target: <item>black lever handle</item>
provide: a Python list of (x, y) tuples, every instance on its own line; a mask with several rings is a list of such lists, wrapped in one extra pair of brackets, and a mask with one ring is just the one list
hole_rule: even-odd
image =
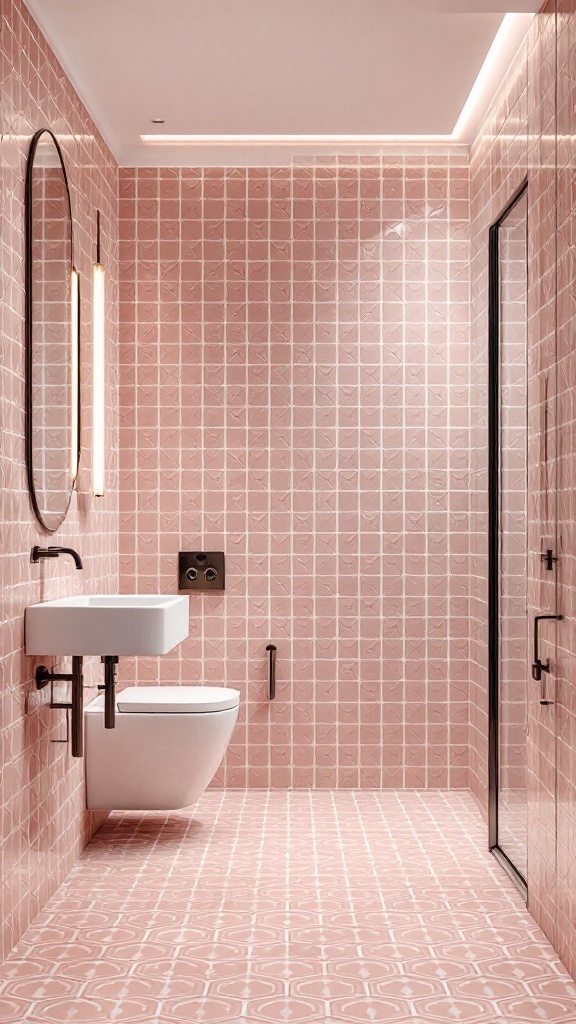
[[(554, 620), (561, 621), (564, 616), (555, 614), (544, 614), (535, 616), (534, 623), (534, 660), (532, 666), (532, 678), (536, 681), (542, 681), (543, 673), (550, 672), (550, 663), (548, 659), (544, 662), (540, 659), (539, 652), (539, 622), (546, 620)], [(544, 705), (554, 703), (545, 699), (543, 690), (540, 703)]]

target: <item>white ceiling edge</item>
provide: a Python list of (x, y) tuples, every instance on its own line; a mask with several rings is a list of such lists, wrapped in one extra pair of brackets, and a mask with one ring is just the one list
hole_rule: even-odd
[[(48, 42), (86, 109), (120, 167), (255, 167), (329, 163), (341, 157), (355, 158), (409, 155), (468, 155), (478, 132), (535, 16), (535, 0), (464, 0), (470, 10), (520, 9), (523, 13), (507, 13), (469, 95), (452, 134), (448, 136), (385, 136), (376, 144), (373, 136), (364, 140), (359, 136), (352, 145), (332, 143), (320, 136), (299, 146), (294, 139), (271, 145), (269, 138), (255, 143), (256, 137), (239, 138), (237, 144), (204, 137), (201, 144), (143, 144), (137, 147), (122, 147), (115, 137), (104, 113), (89, 93), (76, 66), (71, 63), (58, 41), (52, 34), (40, 0), (23, 0)], [(462, 10), (462, 0), (434, 0), (438, 11)], [(410, 0), (416, 6), (423, 0)]]
[(121, 147), (117, 141), (105, 115), (89, 92), (82, 80), (82, 75), (77, 66), (71, 62), (57, 39), (53, 34), (41, 0), (24, 0), (24, 3), (47, 41), (96, 127), (118, 164), (121, 165)]
[(268, 146), (264, 143), (257, 145), (214, 145), (191, 146), (181, 145), (127, 149), (122, 154), (120, 166), (125, 168), (138, 167), (244, 167), (248, 168), (304, 166), (325, 166), (337, 163), (356, 163), (363, 158), (376, 160), (397, 157), (447, 156), (468, 159), (470, 150), (469, 144), (456, 141), (449, 136), (442, 140), (434, 141), (422, 136), (416, 136), (404, 141), (394, 138), (376, 145), (330, 146), (314, 145), (302, 146), (292, 145)]

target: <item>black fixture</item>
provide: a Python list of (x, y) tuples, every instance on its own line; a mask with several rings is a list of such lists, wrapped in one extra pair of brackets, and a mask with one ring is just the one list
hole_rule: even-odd
[(557, 558), (554, 554), (552, 548), (547, 548), (546, 551), (541, 553), (540, 557), (541, 561), (544, 565), (547, 571), (552, 571), (556, 562), (557, 562)]
[[(46, 666), (42, 665), (37, 668), (35, 677), (37, 690), (41, 690), (49, 684), (51, 685), (51, 693), (50, 708), (61, 709), (71, 712), (71, 752), (73, 757), (83, 757), (83, 751), (83, 658), (79, 656), (72, 656), (72, 673), (61, 673), (51, 672)], [(62, 681), (71, 682), (71, 702), (60, 702), (54, 701), (53, 692), (53, 683)]]
[(104, 691), (104, 725), (106, 729), (111, 729), (115, 728), (115, 695), (117, 665), (120, 659), (116, 656), (102, 656), (101, 660), (104, 665), (104, 675), (105, 681), (103, 686), (99, 684), (98, 689)]
[(72, 557), (78, 570), (83, 569), (83, 564), (79, 555), (74, 549), (60, 546), (50, 546), (44, 549), (37, 545), (32, 547), (30, 561), (35, 564), (40, 562), (41, 559), (50, 558), (58, 558), (60, 554), (67, 554)]
[(178, 559), (178, 589), (183, 592), (196, 591), (221, 591), (225, 589), (225, 558), (223, 552), (180, 552)]
[(268, 699), (271, 700), (275, 699), (276, 691), (276, 665), (277, 647), (270, 643), (266, 648), (268, 655)]
[[(541, 682), (543, 678), (543, 674), (550, 672), (550, 665), (549, 660), (543, 662), (539, 656), (539, 622), (545, 620), (554, 620), (561, 621), (564, 616), (556, 614), (544, 614), (535, 616), (534, 623), (534, 661), (532, 665), (532, 678), (536, 681)], [(555, 703), (546, 699), (545, 694), (545, 688), (543, 684), (541, 694), (540, 705), (549, 705)]]
[[(53, 709), (66, 710), (67, 731), (65, 740), (58, 740), (53, 742), (67, 742), (69, 735), (68, 724), (69, 720), (68, 715), (71, 711), (71, 751), (73, 757), (82, 757), (84, 745), (83, 706), (83, 658), (79, 656), (72, 656), (72, 673), (63, 673), (51, 671), (44, 664), (37, 667), (35, 675), (36, 689), (41, 690), (50, 684), (51, 692), (49, 707)], [(106, 729), (115, 729), (115, 692), (117, 667), (119, 660), (118, 656), (104, 656), (100, 659), (104, 665), (104, 685), (99, 685), (98, 689), (104, 691), (104, 725)], [(55, 682), (71, 682), (71, 700), (67, 702), (54, 701), (54, 686)]]

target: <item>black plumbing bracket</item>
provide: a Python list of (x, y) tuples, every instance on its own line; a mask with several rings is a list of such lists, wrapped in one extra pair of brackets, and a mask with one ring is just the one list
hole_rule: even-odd
[[(54, 709), (65, 710), (67, 715), (67, 739), (69, 734), (68, 717), (69, 711), (71, 716), (71, 752), (73, 757), (82, 757), (84, 752), (83, 692), (83, 658), (79, 656), (72, 656), (72, 673), (61, 673), (50, 671), (45, 665), (41, 665), (36, 669), (35, 678), (37, 690), (41, 690), (50, 684), (50, 708)], [(71, 700), (68, 702), (54, 701), (54, 682), (71, 682)]]
[(104, 725), (106, 729), (111, 729), (115, 728), (115, 720), (116, 704), (115, 699), (116, 677), (117, 668), (119, 660), (118, 656), (102, 656), (101, 661), (104, 665), (104, 684), (98, 686), (98, 690), (104, 691)]

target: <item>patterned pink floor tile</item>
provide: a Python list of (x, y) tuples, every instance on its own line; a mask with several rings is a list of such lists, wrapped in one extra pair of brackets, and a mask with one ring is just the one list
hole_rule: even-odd
[(316, 998), (327, 1000), (332, 1000), (364, 995), (365, 989), (365, 984), (359, 980), (355, 982), (331, 977), (324, 975), (308, 980), (295, 982), (290, 985), (290, 993), (297, 996)]
[(250, 1013), (258, 1020), (274, 1022), (279, 1021), (299, 1022), (316, 1021), (322, 1020), (325, 1013), (325, 1002), (321, 999), (307, 998), (287, 992), (284, 997), (267, 1000), (250, 1002)]
[(173, 997), (200, 997), (205, 994), (206, 984), (203, 979), (181, 978), (174, 979), (169, 972), (164, 978), (150, 979), (135, 975), (112, 980), (96, 981), (88, 983), (84, 989), (84, 995), (98, 999), (105, 998), (119, 1000), (134, 998), (144, 998), (161, 1000)]
[(0, 971), (0, 1024), (275, 1024), (449, 1024), (528, 1024), (539, 1021), (576, 1024), (576, 987), (528, 913), (511, 883), (485, 849), (485, 829), (469, 796), (460, 792), (242, 792), (209, 791), (189, 814), (112, 814), (64, 883)]
[(210, 996), (203, 998), (184, 998), (170, 999), (165, 1002), (163, 1011), (169, 1019), (187, 1024), (197, 1021), (206, 1024), (235, 1021), (240, 1015), (242, 1011), (242, 1003), (238, 999)]
[(39, 1000), (30, 1016), (22, 1019), (45, 1024), (69, 1024), (69, 1022), (88, 1024), (95, 1022), (120, 1021), (124, 1024), (129, 1021), (153, 1019), (157, 1009), (157, 1003), (142, 1000), (124, 999), (120, 1002), (115, 1000), (93, 999), (84, 996), (55, 1000)]
[(309, 962), (290, 958), (290, 961), (286, 958), (275, 961), (255, 962), (253, 965), (253, 974), (258, 975), (282, 978), (285, 982), (299, 978), (309, 978), (317, 976), (318, 972), (318, 962), (311, 961)]
[(21, 1024), (22, 1021), (31, 1019), (27, 1016), (31, 1003), (30, 998), (3, 997), (0, 997), (0, 1020), (5, 1024), (12, 1024), (12, 1022), (17, 1022), (17, 1024)]
[(32, 1001), (48, 998), (74, 996), (77, 992), (77, 985), (74, 980), (45, 975), (40, 978), (24, 978), (20, 980), (8, 982), (4, 987), (3, 996), (8, 998), (12, 996), (18, 998), (23, 998)]
[(243, 1000), (268, 999), (282, 995), (285, 986), (280, 980), (272, 981), (245, 975), (240, 978), (225, 981), (209, 982), (209, 994), (214, 996), (235, 997)]
[(373, 1024), (395, 1021), (409, 1017), (411, 1012), (410, 1002), (407, 1000), (367, 996), (346, 1000), (335, 1000), (332, 1005), (333, 1013), (342, 1020), (354, 1022)]

